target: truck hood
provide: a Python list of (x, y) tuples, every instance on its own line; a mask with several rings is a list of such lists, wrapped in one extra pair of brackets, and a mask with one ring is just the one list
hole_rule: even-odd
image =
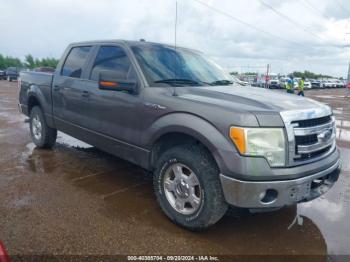
[(255, 116), (260, 126), (267, 126), (283, 127), (288, 122), (293, 119), (298, 119), (298, 120), (314, 118), (331, 114), (331, 109), (326, 105), (311, 99), (297, 96), (298, 95), (288, 94), (283, 91), (279, 92), (273, 91), (267, 89), (252, 87), (245, 87), (232, 85), (230, 86), (216, 86), (194, 87), (180, 88), (176, 92), (179, 98), (191, 100), (198, 103), (209, 104), (212, 106), (220, 107), (230, 111), (235, 112), (247, 119), (244, 115), (251, 114)]
[(178, 96), (183, 98), (205, 103), (248, 111), (259, 112), (277, 112), (299, 110), (315, 109), (321, 107), (328, 107), (325, 105), (312, 99), (301, 97), (296, 95), (288, 94), (283, 91), (279, 92), (273, 91), (267, 89), (252, 87), (245, 87), (233, 85), (228, 86), (215, 86), (191, 87), (185, 88), (190, 92), (179, 92)]

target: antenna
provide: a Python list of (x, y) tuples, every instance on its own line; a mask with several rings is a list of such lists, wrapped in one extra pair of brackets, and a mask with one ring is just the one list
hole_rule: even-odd
[[(178, 9), (178, 2), (177, 0), (175, 1), (176, 5), (175, 12), (175, 17), (174, 40), (175, 57), (174, 62), (174, 79), (177, 79), (176, 61), (177, 45), (177, 27)], [(176, 89), (176, 82), (175, 80), (175, 85), (173, 91), (173, 96), (177, 96)]]
[(175, 46), (175, 50), (176, 52), (177, 44), (177, 18), (178, 14), (177, 9), (178, 5), (178, 1), (176, 0), (176, 4), (175, 17), (175, 23), (174, 38)]

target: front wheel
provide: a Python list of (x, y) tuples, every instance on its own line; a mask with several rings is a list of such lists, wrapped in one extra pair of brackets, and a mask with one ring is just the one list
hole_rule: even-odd
[(43, 112), (42, 111), (40, 107), (36, 106), (31, 110), (30, 115), (30, 129), (32, 140), (37, 147), (40, 148), (52, 148), (54, 145), (56, 141), (57, 135), (57, 130), (49, 127), (46, 123)]
[(197, 145), (187, 145), (185, 146), (178, 146), (168, 150), (159, 159), (154, 175), (154, 190), (158, 201), (162, 209), (169, 218), (177, 224), (190, 230), (203, 230), (216, 223), (226, 213), (228, 206), (224, 199), (220, 181), (218, 168), (214, 160), (206, 149)]

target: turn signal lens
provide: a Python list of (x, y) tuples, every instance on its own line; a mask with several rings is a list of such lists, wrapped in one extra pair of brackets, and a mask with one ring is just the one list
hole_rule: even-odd
[(104, 81), (100, 81), (100, 86), (109, 87), (118, 87), (118, 83), (114, 82)]
[(246, 153), (246, 145), (245, 136), (245, 132), (243, 128), (235, 127), (231, 127), (230, 130), (230, 137), (242, 155)]

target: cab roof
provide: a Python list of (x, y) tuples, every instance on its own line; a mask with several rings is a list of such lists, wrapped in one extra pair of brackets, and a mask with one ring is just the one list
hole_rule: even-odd
[[(158, 46), (160, 45), (166, 47), (173, 48), (176, 46), (169, 44), (161, 43), (144, 41), (140, 40), (139, 41), (131, 40), (111, 39), (107, 40), (95, 40), (89, 41), (75, 42), (69, 45), (72, 46), (92, 45), (107, 44), (123, 44), (129, 46), (153, 46), (157, 45)], [(195, 52), (199, 52), (200, 51), (185, 47), (177, 46), (175, 47), (183, 50), (187, 50)]]

